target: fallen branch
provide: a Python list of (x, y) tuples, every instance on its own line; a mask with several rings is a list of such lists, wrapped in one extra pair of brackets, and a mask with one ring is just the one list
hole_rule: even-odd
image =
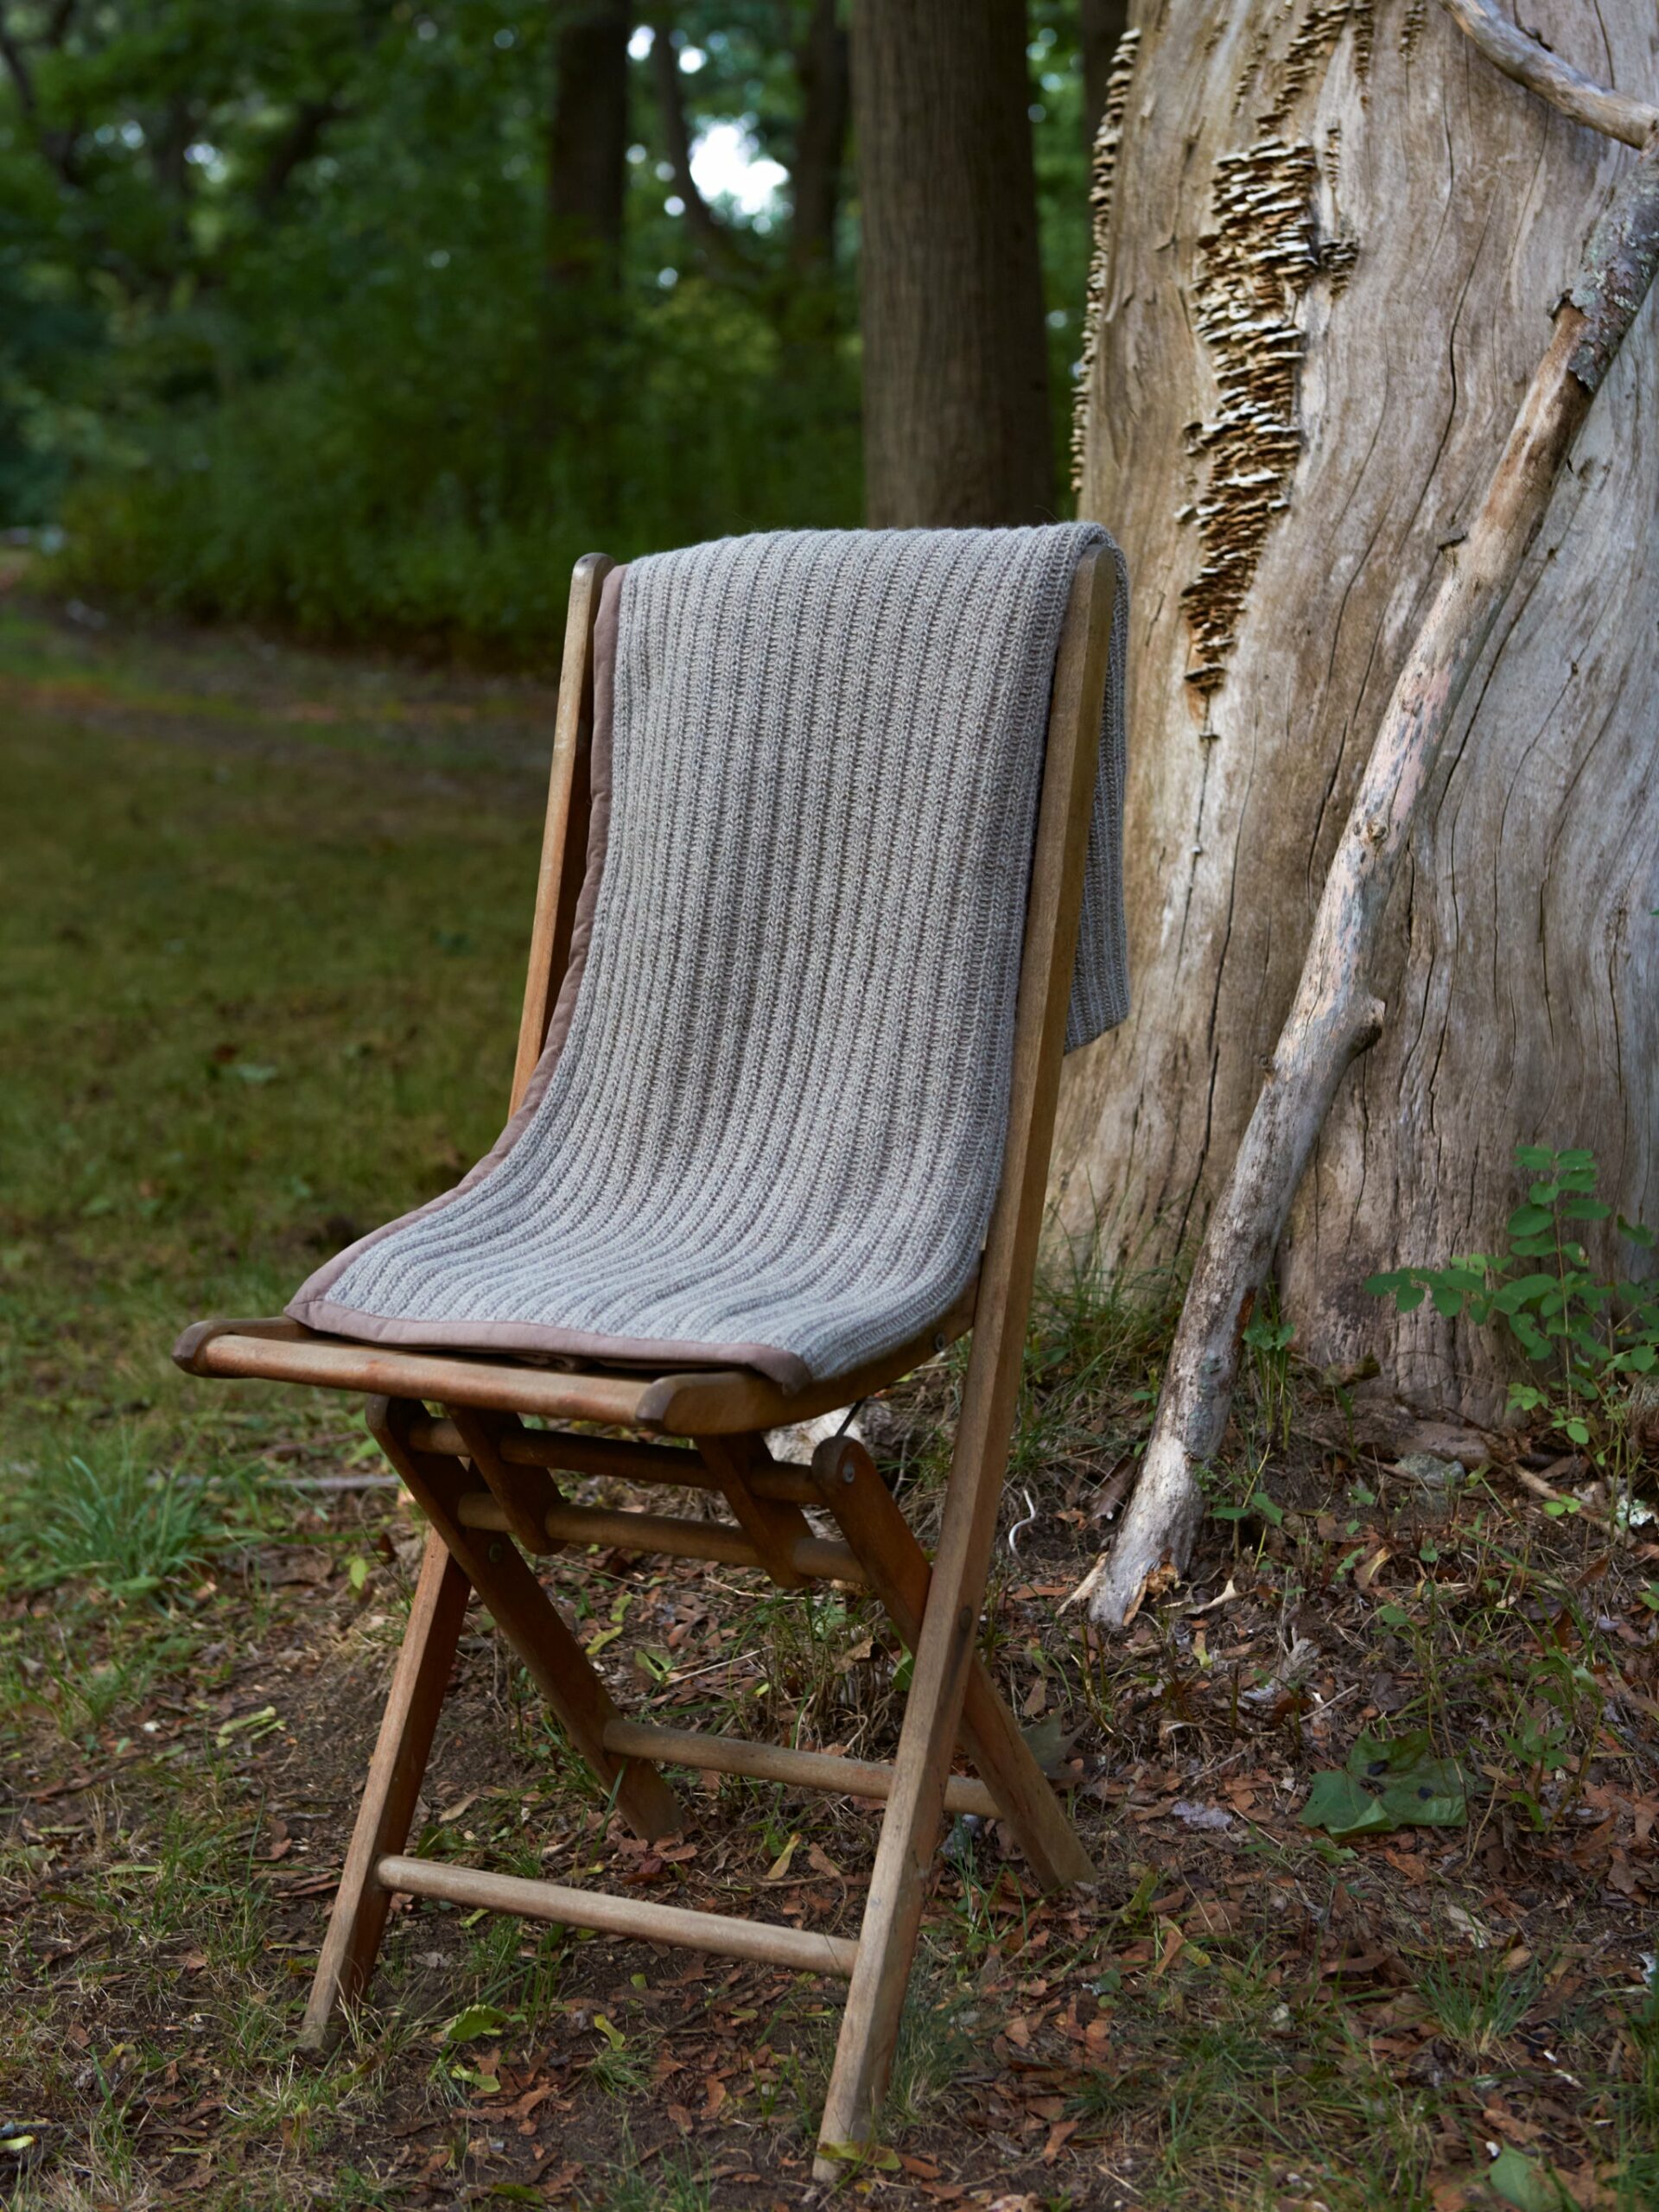
[[(1625, 172), (1592, 234), (1572, 290), (1557, 312), (1552, 341), (1531, 382), (1496, 471), (1464, 541), (1455, 547), (1389, 702), (1326, 880), (1298, 988), (1231, 1172), (1211, 1213), (1172, 1346), (1151, 1438), (1116, 1539), (1067, 1602), (1090, 1601), (1091, 1618), (1104, 1626), (1126, 1626), (1144, 1600), (1179, 1578), (1187, 1564), (1204, 1507), (1200, 1475), (1223, 1444), (1250, 1306), (1285, 1227), (1294, 1195), (1344, 1071), (1379, 1036), (1385, 1012), (1367, 982), (1380, 922), (1408, 836), (1470, 678), (1544, 517), (1575, 435), (1650, 285), (1659, 257), (1659, 137), (1645, 136), (1641, 159)], [(1599, 90), (1496, 18), (1484, 0), (1443, 0), (1484, 54), (1571, 113), (1625, 134), (1633, 114), (1659, 122), (1659, 112)]]

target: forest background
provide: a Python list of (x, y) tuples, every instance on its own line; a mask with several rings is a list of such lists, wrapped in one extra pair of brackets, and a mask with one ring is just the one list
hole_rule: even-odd
[[(544, 665), (554, 652), (571, 560), (594, 543), (622, 556), (743, 529), (854, 524), (862, 518), (855, 173), (850, 158), (846, 30), (825, 0), (551, 9), (538, 0), (296, 0), (219, 7), (188, 0), (92, 12), (62, 1), (4, 12), (0, 91), (0, 523), (47, 555), (64, 590), (144, 602), (194, 619), (251, 620), (320, 642), (380, 644), (503, 664)], [(1033, 0), (1027, 51), (1057, 487), (1087, 278), (1087, 105), (1077, 0)]]

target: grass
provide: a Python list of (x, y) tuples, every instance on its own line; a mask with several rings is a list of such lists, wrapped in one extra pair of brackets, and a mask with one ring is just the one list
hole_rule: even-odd
[[(207, 1313), (270, 1313), (346, 1236), (447, 1185), (493, 1137), (505, 1093), (534, 869), (550, 703), (542, 692), (271, 651), (250, 639), (74, 633), (0, 601), (5, 1086), (0, 1089), (0, 2121), (42, 2122), (0, 2190), (15, 2211), (198, 2203), (208, 2212), (531, 2201), (597, 2212), (806, 2203), (811, 2142), (839, 2021), (839, 1994), (817, 1984), (426, 1905), (396, 1913), (371, 1997), (327, 2061), (296, 2060), (292, 2037), (409, 1592), (417, 1533), (395, 1496), (294, 1486), (371, 1467), (353, 1407), (182, 1378), (165, 1356), (181, 1323)], [(985, 1630), (987, 1659), (1069, 1785), (1102, 1881), (1095, 1893), (1044, 1900), (986, 1830), (952, 1829), (898, 2051), (881, 2154), (849, 2184), (879, 2202), (1250, 2212), (1490, 2206), (1491, 2143), (1582, 2205), (1640, 2212), (1659, 2196), (1659, 1999), (1640, 1956), (1656, 1891), (1654, 1567), (1547, 1517), (1491, 1471), (1428, 1500), (1357, 1438), (1353, 1405), (1306, 1376), (1264, 1316), (1193, 1586), (1107, 1646), (1060, 1607), (1146, 1430), (1178, 1284), (1103, 1279), (1081, 1252), (1044, 1279)], [(480, 1621), (470, 1622), (419, 1818), (418, 1848), (556, 1880), (639, 1878), (657, 1897), (853, 1931), (875, 1834), (868, 1811), (742, 1780), (673, 1777), (692, 1813), (687, 1858), (645, 1865)], [(563, 1554), (546, 1571), (621, 1704), (672, 1722), (887, 1756), (902, 1707), (903, 1656), (868, 1604), (833, 1592), (804, 1606), (733, 1570)], [(1471, 1777), (1467, 1828), (1338, 1845), (1298, 1824), (1310, 1779), (1365, 1727), (1422, 1726)], [(878, 1454), (925, 1535), (938, 1502), (963, 1365), (955, 1351), (865, 1413)]]

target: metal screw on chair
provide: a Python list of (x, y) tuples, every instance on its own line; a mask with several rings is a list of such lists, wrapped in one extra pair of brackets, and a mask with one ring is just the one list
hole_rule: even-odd
[(497, 1563), (504, 1557), (505, 1546), (499, 1541), (493, 1541), (488, 1547), (487, 1557), (492, 1563)]
[(842, 1482), (845, 1484), (851, 1485), (855, 1478), (855, 1464), (853, 1455), (849, 1453), (843, 1456), (840, 1470)]

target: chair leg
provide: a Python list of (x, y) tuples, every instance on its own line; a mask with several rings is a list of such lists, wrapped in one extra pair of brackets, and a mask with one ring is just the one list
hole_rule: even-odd
[(827, 2099), (814, 2167), (816, 2179), (831, 2181), (871, 2143), (887, 2082), (942, 1818), (944, 1787), (961, 1726), (964, 1697), (976, 1655), (979, 1612), (995, 1535), (996, 1499), (1015, 1409), (1019, 1359), (1030, 1274), (1015, 1301), (1004, 1302), (995, 1324), (976, 1329), (938, 1548), (914, 1652), (912, 1676)]
[[(991, 1790), (1039, 1883), (1050, 1889), (1096, 1880), (1096, 1871), (1025, 1740), (1017, 1723), (976, 1652), (970, 1660), (964, 1689), (961, 1741), (978, 1774)], [(906, 1519), (883, 1483), (867, 1449), (856, 1439), (843, 1437), (820, 1444), (812, 1464), (823, 1497), (903, 1641), (914, 1652), (927, 1605), (932, 1570)]]
[(457, 1514), (461, 1497), (476, 1486), (458, 1459), (415, 1448), (410, 1440), (410, 1425), (424, 1417), (421, 1406), (412, 1401), (372, 1399), (367, 1423), (428, 1519), (472, 1581), (491, 1615), (605, 1789), (615, 1790), (617, 1806), (635, 1834), (649, 1840), (681, 1833), (683, 1821), (677, 1797), (654, 1765), (639, 1758), (617, 1758), (604, 1748), (605, 1726), (622, 1717), (582, 1648), (510, 1540), (465, 1527)]
[(374, 1869), (381, 1857), (400, 1852), (407, 1839), (470, 1592), (469, 1580), (435, 1531), (429, 1533), (410, 1612), (300, 2034), (300, 2047), (321, 2051), (338, 2024), (340, 2007), (359, 1999), (370, 1978), (384, 1931), (391, 1897), (376, 1878)]
[(771, 1464), (763, 1433), (749, 1435), (699, 1437), (696, 1440), (700, 1455), (716, 1478), (733, 1515), (759, 1551), (763, 1568), (780, 1588), (798, 1589), (807, 1586), (808, 1578), (798, 1572), (791, 1562), (791, 1546), (801, 1538), (810, 1538), (813, 1531), (798, 1505), (758, 1497), (750, 1487), (747, 1476), (753, 1466)]
[(814, 2174), (819, 2181), (834, 2181), (871, 2144), (887, 2084), (927, 1893), (942, 1816), (944, 1781), (957, 1738), (963, 1694), (977, 1628), (977, 1605), (936, 1578), (923, 1624), (894, 1767), (893, 1787), (884, 1816), (820, 2132)]

